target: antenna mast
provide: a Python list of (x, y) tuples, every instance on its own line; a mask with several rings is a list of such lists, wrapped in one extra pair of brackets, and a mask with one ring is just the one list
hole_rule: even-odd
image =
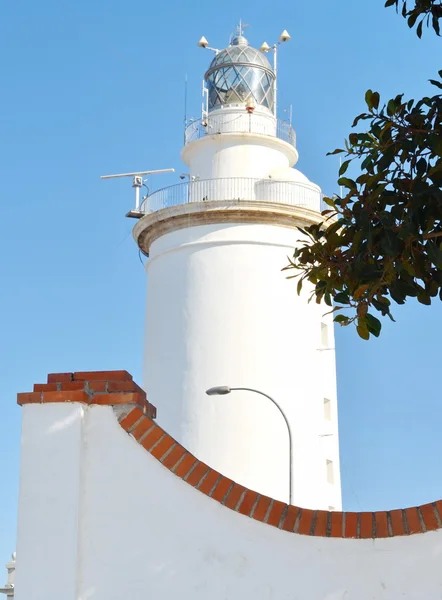
[(172, 172), (176, 171), (172, 168), (169, 169), (155, 170), (117, 174), (107, 175), (99, 177), (102, 179), (109, 179), (127, 177), (132, 177), (133, 179), (132, 187), (135, 189), (135, 206), (134, 210), (129, 211), (125, 216), (135, 218), (140, 218), (144, 215), (144, 211), (140, 211), (140, 189), (146, 183), (147, 179), (143, 179), (143, 175), (148, 175), (162, 173)]
[(188, 79), (187, 72), (185, 76), (184, 91), (184, 145), (186, 141), (187, 118), (187, 97)]

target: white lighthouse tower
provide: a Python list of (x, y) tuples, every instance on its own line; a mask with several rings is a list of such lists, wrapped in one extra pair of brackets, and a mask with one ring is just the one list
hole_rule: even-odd
[[(290, 123), (276, 119), (276, 60), (272, 67), (264, 53), (272, 49), (264, 43), (260, 51), (250, 46), (240, 30), (225, 50), (217, 51), (205, 75), (203, 118), (187, 126), (182, 158), (189, 170), (185, 182), (151, 193), (141, 206), (142, 217), (134, 227), (134, 237), (146, 257), (148, 281), (144, 383), (150, 400), (158, 407), (159, 424), (200, 459), (237, 482), (268, 496), (312, 509), (341, 509), (341, 500), (333, 323), (324, 306), (308, 302), (311, 289), (297, 296), (295, 283), (288, 281), (282, 270), (302, 236), (297, 227), (320, 222), (321, 189), (293, 167), (298, 159), (295, 134)], [(227, 395), (207, 396), (206, 389), (216, 386), (246, 387), (257, 391), (233, 391)], [(198, 45), (208, 47), (208, 41), (203, 37)], [(281, 41), (289, 40), (288, 32), (282, 32)]]

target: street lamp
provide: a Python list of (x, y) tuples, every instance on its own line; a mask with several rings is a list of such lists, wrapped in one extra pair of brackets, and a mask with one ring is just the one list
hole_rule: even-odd
[(232, 388), (228, 386), (216, 386), (206, 390), (206, 394), (210, 396), (217, 395), (226, 395), (231, 393), (231, 391), (250, 391), (262, 395), (271, 401), (278, 409), (283, 417), (287, 427), (289, 439), (289, 504), (292, 504), (292, 473), (293, 453), (292, 434), (289, 422), (284, 412), (278, 403), (270, 396), (263, 392), (252, 388), (242, 387), (238, 387)]

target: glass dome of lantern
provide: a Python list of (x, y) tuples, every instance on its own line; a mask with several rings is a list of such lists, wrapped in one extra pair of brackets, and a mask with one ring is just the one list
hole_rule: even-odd
[(273, 112), (274, 104), (274, 87), (275, 75), (268, 60), (264, 54), (249, 45), (247, 40), (243, 35), (238, 35), (232, 39), (229, 46), (216, 54), (205, 75), (208, 89), (208, 96), (209, 110), (217, 109), (224, 105), (245, 103), (252, 98), (258, 106), (266, 108)]

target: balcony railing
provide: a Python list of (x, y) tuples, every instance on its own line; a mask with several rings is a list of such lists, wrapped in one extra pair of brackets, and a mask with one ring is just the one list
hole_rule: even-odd
[(302, 183), (270, 179), (238, 178), (220, 178), (205, 180), (195, 180), (163, 188), (152, 193), (144, 200), (141, 206), (141, 211), (145, 213), (151, 213), (165, 208), (194, 202), (217, 201), (239, 202), (244, 201), (265, 201), (294, 206), (298, 206), (317, 211), (321, 211), (321, 194), (317, 186)]
[(209, 117), (205, 125), (201, 120), (191, 122), (185, 129), (185, 144), (186, 144), (206, 136), (227, 133), (252, 133), (276, 137), (296, 147), (296, 134), (289, 122), (273, 118), (269, 119), (259, 115), (249, 115), (246, 114), (235, 117), (229, 117), (221, 119), (218, 117)]

